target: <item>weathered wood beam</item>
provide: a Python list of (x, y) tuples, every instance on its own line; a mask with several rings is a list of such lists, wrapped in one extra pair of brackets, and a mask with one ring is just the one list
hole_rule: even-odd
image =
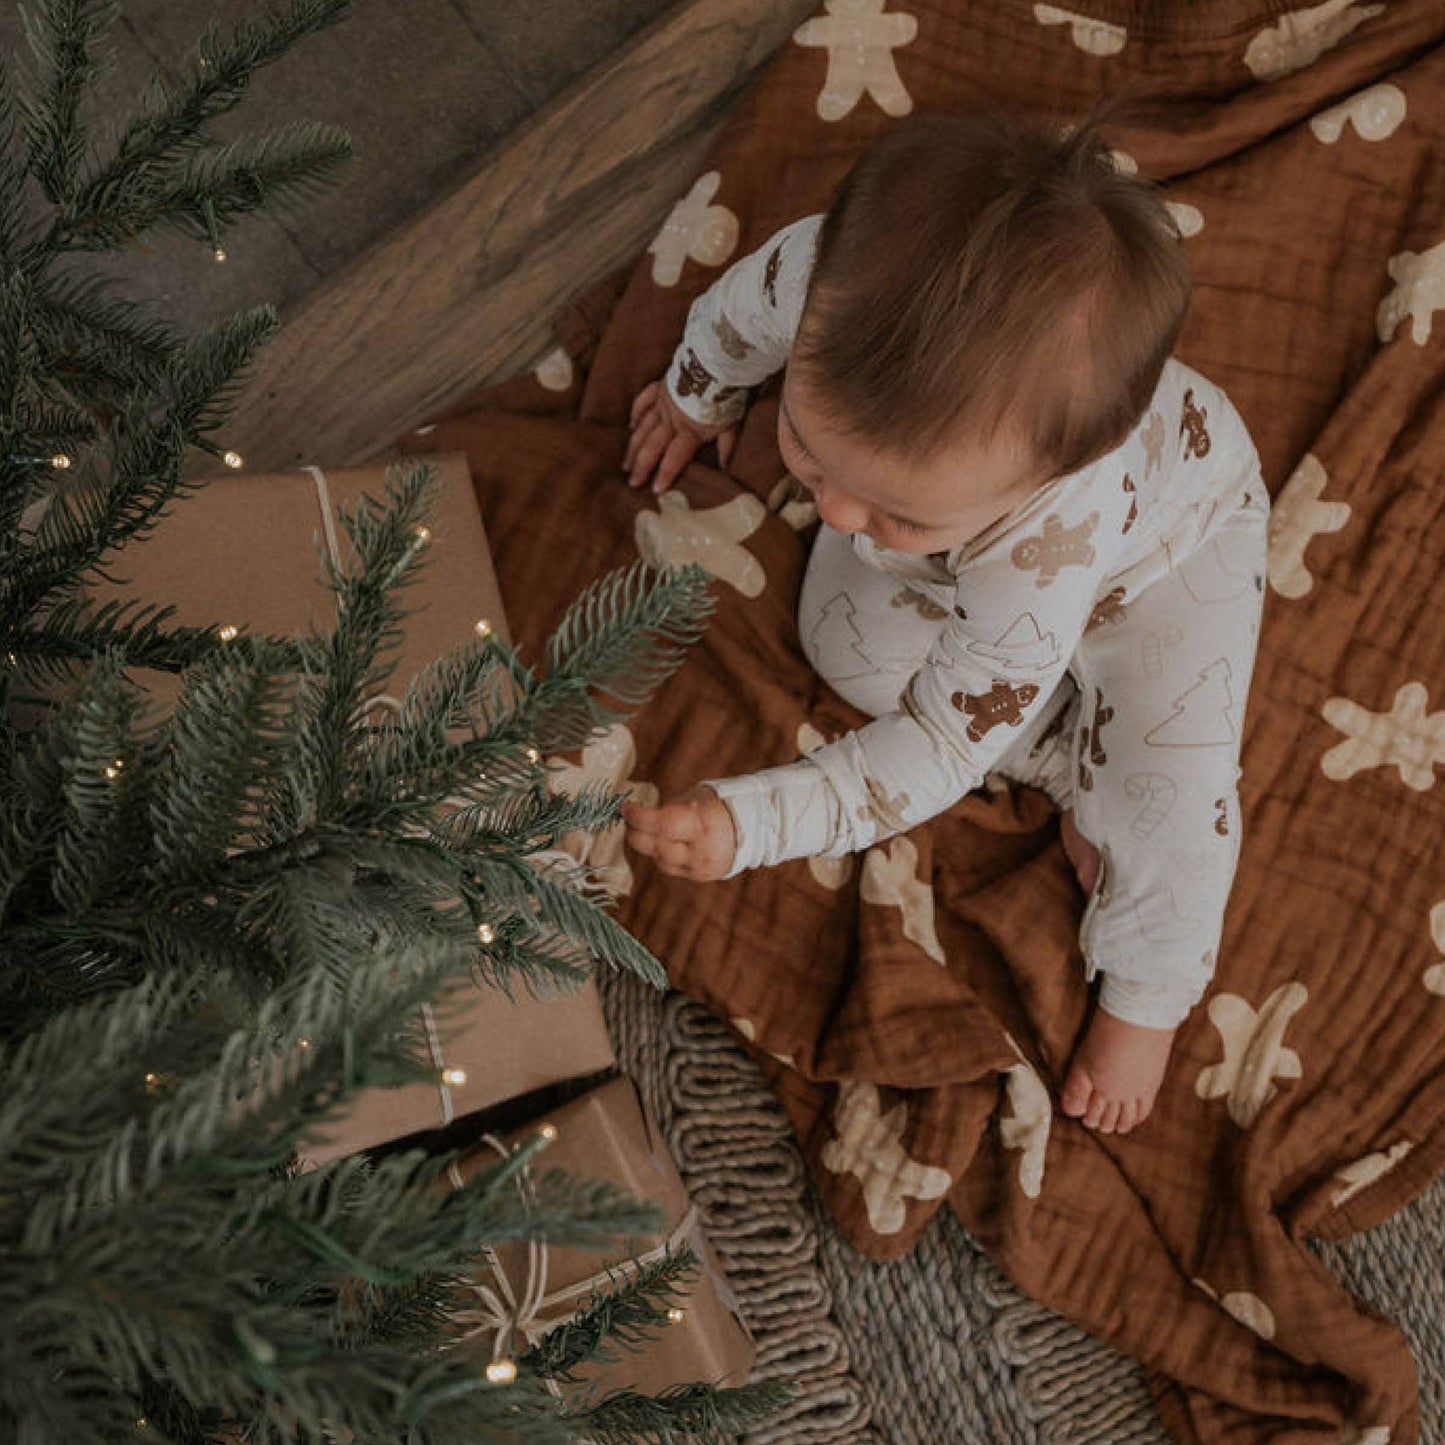
[(342, 467), (384, 455), (393, 439), (468, 392), (533, 365), (548, 347), (551, 319), (590, 284), (641, 251), (678, 197), (686, 193), (740, 88), (816, 6), (816, 0), (693, 0), (668, 12), (542, 110), (487, 158), (475, 176), (352, 262), (305, 299), (260, 358), (224, 432), (225, 444), (244, 453), (251, 471), (283, 469), (310, 462)]

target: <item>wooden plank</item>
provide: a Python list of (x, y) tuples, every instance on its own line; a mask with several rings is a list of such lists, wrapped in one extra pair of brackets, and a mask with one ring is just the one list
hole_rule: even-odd
[(373, 459), (395, 438), (466, 393), (534, 364), (548, 344), (550, 319), (587, 286), (640, 251), (692, 180), (742, 83), (816, 6), (816, 0), (695, 0), (666, 14), (529, 121), (468, 182), (351, 263), (306, 300), (261, 357), (224, 433), (224, 445), (242, 451), (251, 470), (275, 470), (310, 462), (346, 467)]

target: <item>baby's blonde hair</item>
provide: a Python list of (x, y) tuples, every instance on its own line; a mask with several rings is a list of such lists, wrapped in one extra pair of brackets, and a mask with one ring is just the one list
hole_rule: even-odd
[(873, 143), (839, 184), (822, 226), (794, 358), (829, 421), (879, 449), (926, 462), (963, 438), (989, 440), (1003, 428), (1029, 448), (1044, 480), (1078, 469), (1120, 444), (1145, 411), (1182, 324), (1190, 295), (1189, 272), (1172, 219), (1153, 186), (1121, 172), (1092, 120), (1062, 135), (1000, 113), (920, 115), (897, 124)]

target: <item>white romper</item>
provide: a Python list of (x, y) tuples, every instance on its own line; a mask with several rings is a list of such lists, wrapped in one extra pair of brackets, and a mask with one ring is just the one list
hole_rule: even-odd
[[(732, 873), (799, 857), (857, 852), (939, 814), (995, 773), (1043, 788), (1102, 853), (1102, 871), (1079, 933), (1089, 978), (1102, 972), (1100, 1005), (1123, 1020), (1160, 1029), (1178, 1024), (1204, 993), (1212, 974), (1241, 839), (1237, 787), (1242, 723), (1262, 609), (1268, 499), (1249, 432), (1222, 390), (1172, 359), (1143, 417), (1120, 448), (1049, 484), (971, 541), (947, 553), (915, 557), (821, 527), (799, 599), (800, 638), (812, 665), (840, 695), (876, 720), (790, 764), (711, 783), (732, 812), (740, 842)], [(666, 382), (687, 415), (711, 425), (741, 416), (749, 388), (785, 366), (801, 318), (821, 215), (787, 226), (695, 300)]]

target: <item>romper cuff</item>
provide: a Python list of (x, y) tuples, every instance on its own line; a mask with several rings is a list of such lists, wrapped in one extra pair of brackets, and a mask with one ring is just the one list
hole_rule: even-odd
[(1102, 978), (1098, 1005), (1115, 1018), (1127, 1023), (1155, 1029), (1175, 1028), (1183, 1022), (1200, 998), (1208, 980), (1146, 980), (1132, 979), (1101, 969)]

